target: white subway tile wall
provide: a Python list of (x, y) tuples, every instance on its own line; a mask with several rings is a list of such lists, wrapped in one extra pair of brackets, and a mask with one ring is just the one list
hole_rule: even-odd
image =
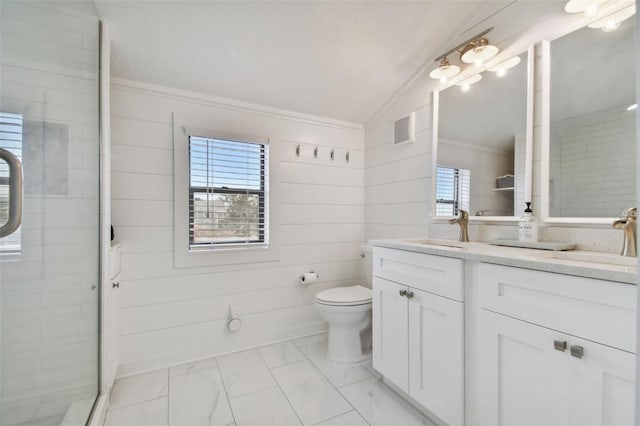
[(551, 128), (550, 165), (550, 215), (556, 217), (614, 217), (620, 215), (623, 209), (636, 205), (635, 181), (636, 177), (636, 165), (635, 144), (628, 142), (633, 140), (636, 131), (635, 122), (635, 111), (627, 111), (626, 106), (614, 108), (569, 119), (553, 124)]
[[(112, 85), (112, 216), (117, 240), (123, 243), (121, 287), (121, 376), (207, 357), (324, 330), (326, 325), (315, 312), (314, 297), (317, 292), (330, 287), (349, 285), (362, 282), (360, 248), (363, 237), (363, 130), (358, 126), (333, 124), (321, 119), (310, 120), (287, 114), (277, 114), (210, 101), (195, 94), (178, 95), (168, 89), (143, 87), (129, 82), (114, 81)], [(273, 172), (271, 191), (279, 220), (270, 232), (277, 233), (279, 244), (279, 260), (274, 262), (180, 269), (174, 267), (173, 131), (172, 112), (184, 117), (203, 117), (211, 129), (238, 134), (252, 134), (269, 138)], [(234, 334), (225, 329), (229, 305), (237, 305), (243, 321), (242, 329)], [(321, 280), (309, 286), (298, 285), (298, 276), (310, 270), (318, 272)], [(332, 149), (336, 151), (334, 161), (329, 157)], [(318, 159), (312, 155), (317, 145)], [(300, 156), (295, 155), (299, 144)]]
[(12, 259), (0, 257), (1, 307), (1, 345), (0, 364), (2, 380), (2, 424), (10, 425), (32, 421), (59, 423), (72, 402), (94, 397), (98, 389), (98, 229), (99, 183), (98, 48), (98, 19), (82, 2), (2, 2), (1, 24), (2, 30), (0, 111), (24, 115), (23, 158), (25, 193), (20, 255)]

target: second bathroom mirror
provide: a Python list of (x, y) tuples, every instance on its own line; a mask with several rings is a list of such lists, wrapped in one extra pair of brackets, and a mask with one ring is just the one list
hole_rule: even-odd
[(543, 160), (542, 175), (543, 216), (549, 222), (611, 223), (611, 218), (619, 217), (625, 208), (636, 206), (636, 111), (635, 64), (637, 48), (635, 41), (635, 18), (623, 20), (615, 31), (606, 32), (596, 28), (585, 27), (550, 42), (543, 42)]
[(473, 220), (514, 220), (523, 211), (530, 188), (530, 134), (527, 130), (531, 112), (528, 101), (529, 75), (529, 51), (499, 63), (507, 66), (490, 68), (483, 72), (466, 80), (478, 80), (469, 86), (458, 84), (434, 93), (434, 114), (437, 125), (434, 135), (434, 175), (435, 179), (432, 215), (437, 218), (457, 215), (459, 209), (467, 210)]

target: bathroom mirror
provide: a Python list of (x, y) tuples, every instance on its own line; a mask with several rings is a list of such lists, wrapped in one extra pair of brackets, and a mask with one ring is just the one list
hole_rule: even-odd
[(624, 20), (615, 31), (605, 32), (600, 29), (585, 27), (550, 42), (543, 42), (543, 107), (541, 191), (544, 219), (549, 222), (576, 222), (611, 223), (611, 218), (620, 217), (622, 210), (636, 205), (636, 160), (635, 141), (636, 123), (635, 64), (637, 48), (635, 44), (635, 18)]
[(529, 51), (511, 58), (505, 58), (496, 63), (508, 60), (517, 63), (503, 73), (492, 67), (479, 74), (482, 78), (467, 88), (457, 83), (434, 94), (434, 198), (432, 213), (435, 218), (456, 216), (459, 209), (468, 210), (472, 220), (513, 220), (523, 212), (529, 188), (531, 164), (531, 143), (528, 128), (531, 121), (529, 104), (527, 96), (529, 85)]

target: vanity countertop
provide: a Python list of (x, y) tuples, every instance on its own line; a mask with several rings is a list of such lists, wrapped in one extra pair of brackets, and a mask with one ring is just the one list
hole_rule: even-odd
[(564, 274), (632, 284), (636, 284), (637, 278), (637, 267), (636, 258), (624, 258), (620, 255), (607, 253), (582, 251), (556, 252), (522, 248), (495, 246), (480, 242), (459, 243), (455, 241), (439, 240), (430, 240), (440, 242), (424, 243), (427, 239), (370, 239), (369, 244), (376, 246), (410, 251), (469, 260)]

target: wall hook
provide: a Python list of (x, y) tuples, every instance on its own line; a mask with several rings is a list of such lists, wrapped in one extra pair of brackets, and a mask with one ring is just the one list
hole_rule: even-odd
[(350, 154), (348, 151), (346, 154), (346, 161), (347, 163), (350, 162)]
[(335, 151), (333, 148), (330, 153), (330, 157), (333, 162), (335, 155)]
[(317, 145), (314, 149), (314, 158), (317, 159), (318, 157), (318, 149)]
[(297, 145), (295, 150), (296, 156), (296, 157), (300, 157), (300, 145)]

